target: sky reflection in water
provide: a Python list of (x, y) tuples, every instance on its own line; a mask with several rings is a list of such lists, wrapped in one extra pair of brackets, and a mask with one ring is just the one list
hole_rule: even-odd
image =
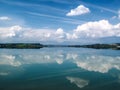
[(120, 89), (120, 51), (112, 50), (99, 50), (93, 49), (73, 48), (45, 48), (41, 49), (37, 49), (35, 50), (29, 49), (30, 50), (21, 49), (23, 50), (17, 49), (19, 50), (13, 49), (0, 49), (0, 89), (7, 90), (20, 90), (18, 89), (25, 90), (30, 90), (34, 89), (41, 90), (39, 89), (49, 90), (53, 89), (54, 90), (58, 89), (59, 90), (61, 89), (66, 90), (66, 89), (73, 90), (77, 90), (81, 89), (88, 90), (97, 90), (101, 89), (106, 90), (112, 90), (115, 88), (118, 90)]

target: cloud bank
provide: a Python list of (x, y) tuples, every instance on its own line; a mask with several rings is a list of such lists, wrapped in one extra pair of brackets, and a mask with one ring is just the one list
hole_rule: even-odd
[(6, 27), (0, 28), (0, 39), (10, 38), (16, 36), (17, 33), (21, 30), (22, 30), (22, 27), (18, 25), (14, 25), (16, 26)]
[(55, 29), (51, 29), (47, 28), (47, 29), (42, 28), (44, 29), (38, 28), (39, 29), (33, 28), (25, 27), (18, 25), (16, 25), (8, 27), (0, 27), (0, 41), (2, 42), (6, 41), (6, 42), (10, 40), (18, 42), (42, 42), (40, 41), (45, 42), (80, 42), (80, 40), (84, 39), (85, 42), (85, 39), (98, 39), (103, 38), (116, 37), (120, 38), (120, 23), (114, 25), (112, 24), (107, 20), (104, 20), (103, 18), (103, 20), (87, 22), (83, 24), (77, 26), (75, 29), (71, 30), (68, 31), (61, 28)]
[(81, 25), (78, 25), (76, 29), (75, 28), (74, 33), (75, 37), (79, 38), (82, 37), (95, 38), (110, 37), (117, 36), (115, 37), (120, 37), (120, 23), (119, 23), (115, 25), (110, 24), (108, 20), (99, 20), (101, 21), (88, 22)]

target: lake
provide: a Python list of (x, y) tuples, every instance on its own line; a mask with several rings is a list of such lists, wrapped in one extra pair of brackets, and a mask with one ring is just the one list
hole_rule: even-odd
[(0, 90), (120, 90), (120, 51), (118, 50), (103, 49), (99, 49), (75, 48), (43, 48), (41, 49), (0, 49)]

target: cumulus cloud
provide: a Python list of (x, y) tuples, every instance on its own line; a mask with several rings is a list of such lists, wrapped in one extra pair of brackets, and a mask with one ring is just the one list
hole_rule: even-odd
[(0, 39), (12, 37), (16, 36), (16, 33), (21, 30), (22, 30), (22, 27), (18, 25), (16, 25), (14, 26), (2, 28), (0, 28)]
[(22, 29), (22, 27), (18, 25), (17, 25), (10, 27), (10, 30), (14, 30), (18, 31)]
[(64, 41), (71, 42), (78, 41), (78, 42), (83, 39), (87, 38), (88, 39), (97, 39), (109, 37), (120, 37), (120, 23), (119, 23), (115, 25), (111, 24), (108, 20), (102, 20), (98, 21), (88, 22), (77, 26), (77, 28), (73, 30), (65, 32), (66, 31), (61, 28), (55, 29), (42, 29), (26, 28), (22, 27), (18, 25), (13, 26), (9, 27), (4, 27), (2, 28), (1, 26), (0, 31), (0, 40), (4, 41), (5, 38), (6, 40), (10, 38), (12, 38), (13, 42), (15, 39), (15, 41), (34, 42), (41, 42), (39, 41), (46, 42), (66, 42)]
[(25, 30), (21, 33), (20, 38), (24, 39), (22, 40), (26, 40), (31, 41), (29, 40), (33, 41), (31, 40), (36, 41), (46, 41), (48, 37), (50, 39), (52, 31), (50, 30), (41, 29), (39, 30), (35, 29), (37, 30), (31, 29), (28, 30)]
[(0, 17), (0, 20), (4, 21), (7, 20), (11, 20), (11, 18), (5, 16), (1, 16), (3, 17)]
[(65, 38), (65, 33), (62, 28), (58, 28), (56, 32), (55, 33), (56, 37), (60, 39)]
[(66, 79), (70, 81), (72, 83), (76, 85), (77, 87), (82, 88), (88, 85), (89, 81), (87, 80), (82, 79), (77, 77), (68, 77), (70, 76), (66, 77)]
[(89, 38), (95, 38), (110, 37), (114, 37), (112, 36), (120, 37), (120, 23), (115, 25), (110, 24), (109, 21), (105, 20), (99, 20), (101, 21), (88, 22), (81, 25), (77, 25), (79, 26), (75, 29), (73, 34), (72, 37), (77, 38), (85, 37), (84, 38), (86, 37)]
[(88, 8), (83, 5), (79, 5), (77, 8), (73, 9), (70, 9), (72, 10), (65, 15), (67, 16), (75, 16), (85, 14), (90, 12), (89, 8)]
[(35, 30), (31, 29), (25, 30), (21, 33), (20, 37), (23, 39), (27, 40), (40, 41), (55, 41), (59, 42), (60, 41), (64, 41), (65, 38), (66, 40), (66, 34), (62, 28), (58, 28), (57, 30), (52, 29), (54, 30), (50, 29), (33, 29)]

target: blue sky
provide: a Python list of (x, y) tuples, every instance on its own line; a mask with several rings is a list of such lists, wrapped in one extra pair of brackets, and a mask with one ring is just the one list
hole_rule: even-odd
[(92, 43), (106, 43), (120, 42), (120, 1), (118, 0), (0, 0), (0, 42), (37, 42), (50, 44), (49, 43), (71, 44)]

